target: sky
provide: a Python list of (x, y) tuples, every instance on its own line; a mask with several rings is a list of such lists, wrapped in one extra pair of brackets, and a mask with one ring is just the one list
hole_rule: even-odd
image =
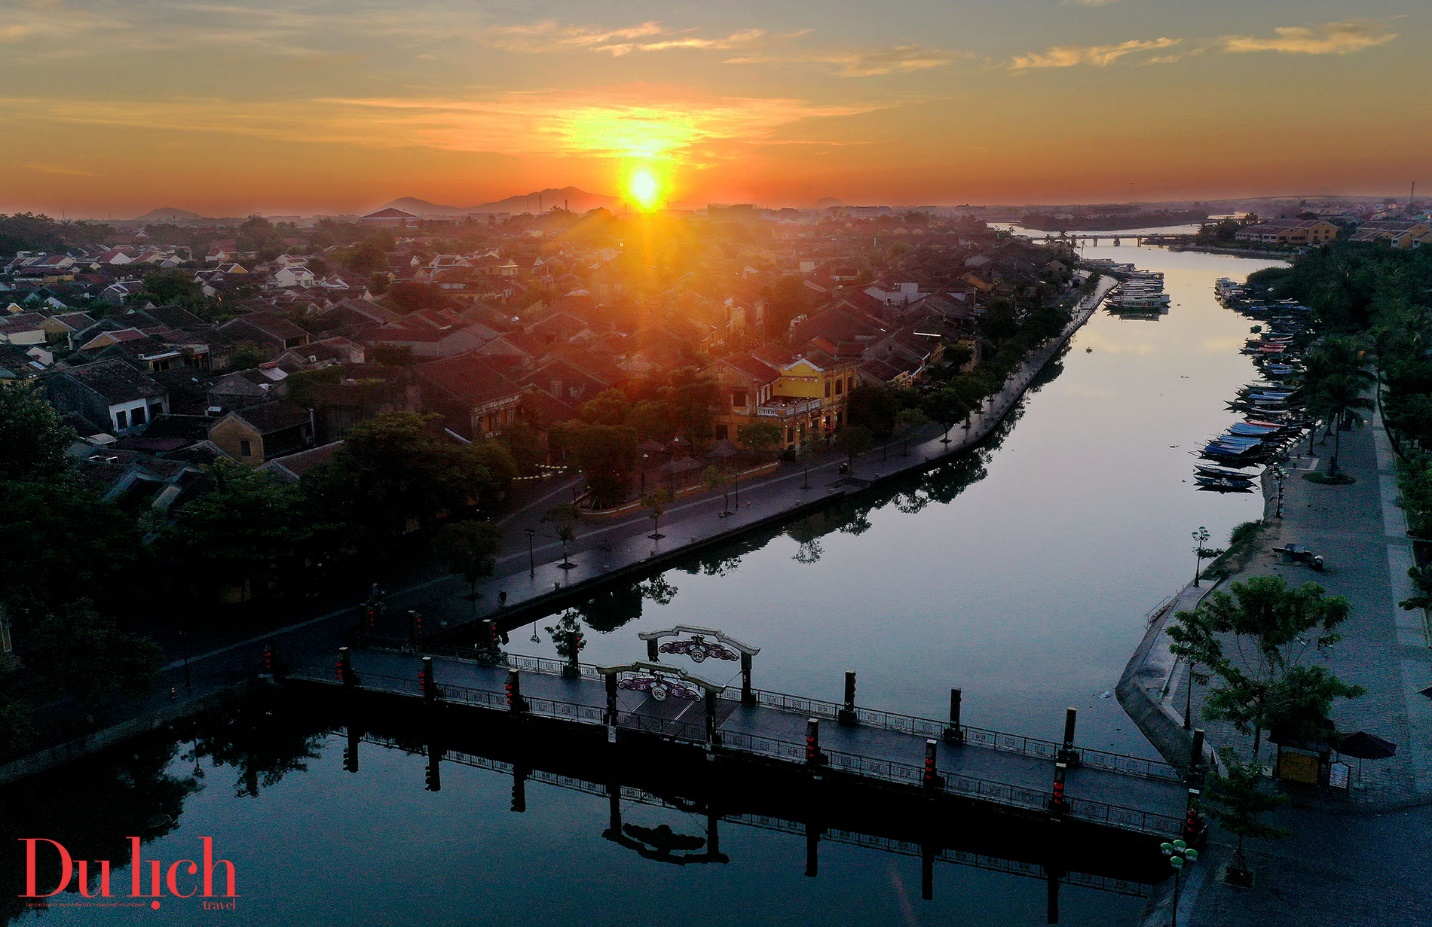
[(0, 210), (120, 218), (167, 206), (213, 215), (362, 213), (405, 195), (461, 207), (566, 184), (617, 196), (635, 171), (648, 170), (670, 203), (748, 202), (803, 206), (828, 196), (854, 204), (1071, 203), (1305, 194), (1404, 195), (1419, 174), (1432, 192), (1432, 4), (1424, 0), (1044, 0), (731, 0), (653, 3), (630, 0), (3, 0), (0, 17)]

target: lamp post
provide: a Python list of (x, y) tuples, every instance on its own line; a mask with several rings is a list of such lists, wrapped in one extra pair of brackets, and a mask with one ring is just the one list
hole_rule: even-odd
[(1170, 865), (1175, 874), (1175, 880), (1171, 927), (1177, 927), (1177, 919), (1181, 885), (1181, 872), (1185, 865), (1192, 865), (1197, 861), (1199, 854), (1198, 850), (1188, 847), (1185, 841), (1178, 839), (1171, 842), (1161, 844), (1161, 852), (1169, 858)]
[(525, 528), (529, 543), (529, 577), (535, 577), (535, 557), (533, 544), (533, 540), (535, 533), (535, 528)]
[(1196, 531), (1192, 532), (1192, 538), (1196, 541), (1196, 545), (1194, 549), (1196, 556), (1196, 568), (1193, 585), (1196, 589), (1200, 586), (1201, 560), (1204, 553), (1206, 543), (1210, 536), (1208, 531), (1205, 526), (1200, 526)]
[(1277, 500), (1275, 517), (1279, 519), (1283, 518), (1284, 490), (1284, 482), (1287, 476), (1286, 470), (1279, 464), (1275, 464), (1272, 468), (1271, 472), (1277, 484)]

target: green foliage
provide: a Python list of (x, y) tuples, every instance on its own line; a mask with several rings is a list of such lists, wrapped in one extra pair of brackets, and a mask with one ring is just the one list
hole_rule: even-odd
[(225, 588), (238, 587), (242, 599), (285, 591), (303, 581), (304, 561), (315, 533), (308, 502), (297, 487), (287, 485), (235, 463), (221, 459), (209, 469), (217, 485), (212, 492), (189, 502), (175, 512), (172, 522), (162, 530), (157, 540), (159, 550), (184, 567), (182, 574), (197, 588), (206, 590), (211, 594)]
[(875, 435), (888, 436), (895, 430), (897, 417), (902, 407), (900, 391), (887, 385), (874, 385), (862, 383), (849, 392), (847, 403), (847, 419), (851, 424), (866, 427)]
[(379, 344), (372, 348), (370, 360), (377, 365), (390, 367), (404, 367), (413, 366), (416, 362), (410, 345)]
[(579, 417), (585, 422), (611, 426), (618, 426), (626, 424), (632, 408), (630, 402), (622, 391), (615, 389), (607, 389), (582, 405), (578, 412)]
[(555, 426), (550, 433), (550, 439), (556, 449), (574, 462), (585, 478), (595, 506), (605, 508), (618, 504), (625, 499), (637, 455), (637, 431), (630, 427), (595, 424), (573, 421)]
[(55, 220), (42, 214), (18, 213), (10, 215), (0, 214), (0, 255), (9, 254), (22, 250), (57, 252), (76, 246), (97, 245), (113, 239), (115, 228), (101, 224)]
[(685, 431), (687, 440), (694, 445), (695, 441), (708, 439), (713, 432), (713, 411), (719, 400), (720, 394), (719, 386), (713, 378), (703, 374), (695, 367), (677, 369), (671, 375), (670, 402), (674, 419), (680, 428)]
[[(1230, 721), (1239, 732), (1254, 734), (1253, 757), (1257, 755), (1263, 731), (1273, 729), (1303, 734), (1317, 732), (1335, 699), (1362, 695), (1362, 688), (1342, 683), (1323, 668), (1301, 665), (1309, 653), (1321, 653), (1342, 639), (1336, 629), (1350, 616), (1351, 604), (1342, 596), (1325, 596), (1325, 590), (1312, 582), (1291, 590), (1280, 577), (1262, 576), (1231, 584), (1231, 593), (1215, 590), (1192, 611), (1180, 611), (1166, 631), (1173, 642), (1171, 652), (1209, 670), (1217, 680), (1204, 703), (1205, 717)], [(1234, 645), (1231, 654), (1224, 645), (1231, 637)]]
[(97, 612), (88, 600), (79, 599), (38, 617), (31, 634), (27, 662), (41, 677), (72, 695), (85, 710), (92, 712), (114, 695), (140, 696), (147, 693), (157, 671), (160, 654), (159, 647), (147, 638), (119, 630), (113, 620)]
[(845, 425), (837, 429), (834, 437), (836, 449), (847, 455), (852, 464), (855, 457), (868, 451), (873, 447), (874, 437), (870, 429), (860, 425)]
[(546, 461), (546, 453), (541, 434), (527, 422), (519, 420), (506, 427), (495, 439), (506, 448), (515, 465), (517, 474), (522, 475), (531, 475), (539, 465)]
[(208, 302), (199, 284), (194, 281), (192, 272), (174, 268), (152, 271), (144, 275), (144, 286), (131, 300), (133, 305), (142, 306), (150, 302), (158, 306), (177, 306), (192, 310), (198, 310), (201, 314), (207, 310)]
[(586, 645), (577, 612), (569, 610), (560, 617), (555, 625), (544, 627), (545, 632), (552, 638), (556, 652), (565, 660), (575, 663), (581, 651)]
[(48, 480), (60, 477), (71, 470), (66, 450), (75, 437), (74, 431), (64, 424), (52, 405), (41, 396), (37, 390), (25, 383), (11, 386), (0, 386), (0, 482), (12, 480)]
[(1247, 869), (1244, 854), (1244, 839), (1278, 839), (1288, 836), (1288, 831), (1266, 823), (1263, 819), (1265, 815), (1288, 803), (1287, 797), (1269, 790), (1260, 765), (1242, 762), (1230, 747), (1219, 752), (1226, 771), (1210, 778), (1205, 792), (1212, 818), (1225, 830), (1237, 838), (1235, 864), (1238, 869)]
[(435, 284), (420, 283), (409, 281), (403, 281), (395, 284), (383, 297), (383, 304), (403, 315), (425, 309), (436, 309), (449, 307), (452, 303), (445, 291)]
[(251, 342), (246, 342), (238, 344), (229, 355), (225, 369), (232, 372), (253, 369), (272, 359), (274, 355), (271, 349)]
[(740, 425), (737, 430), (737, 439), (740, 444), (758, 453), (768, 452), (782, 443), (783, 434), (780, 427), (772, 423), (759, 421)]
[(475, 595), (477, 582), (483, 578), (493, 575), (497, 556), (502, 546), (502, 529), (490, 521), (465, 520), (445, 525), (435, 537), (434, 550), (438, 556), (453, 572), (464, 576), (470, 584), (470, 594)]

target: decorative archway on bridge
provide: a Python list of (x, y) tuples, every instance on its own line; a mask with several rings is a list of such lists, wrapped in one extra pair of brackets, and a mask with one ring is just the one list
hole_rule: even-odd
[[(655, 662), (639, 661), (630, 664), (595, 668), (604, 679), (606, 694), (605, 722), (613, 732), (618, 722), (617, 696), (620, 689), (644, 692), (654, 701), (665, 702), (668, 698), (704, 702), (705, 712), (704, 740), (709, 744), (716, 744), (717, 700), (725, 685), (710, 683), (679, 668), (664, 666)], [(656, 733), (683, 733), (689, 722), (672, 721), (664, 723), (657, 719)]]
[[(709, 659), (740, 661), (742, 682), (742, 703), (752, 704), (756, 701), (751, 682), (753, 656), (761, 649), (747, 645), (715, 629), (679, 625), (670, 629), (659, 631), (639, 632), (638, 636), (647, 643), (648, 660), (653, 663), (659, 662), (660, 654), (686, 655), (699, 664)], [(691, 635), (688, 640), (663, 640), (667, 638), (679, 638), (683, 635)]]

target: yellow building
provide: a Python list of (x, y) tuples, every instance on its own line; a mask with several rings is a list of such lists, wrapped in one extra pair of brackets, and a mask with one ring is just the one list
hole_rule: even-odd
[(721, 385), (722, 398), (715, 414), (716, 438), (738, 441), (741, 426), (763, 421), (781, 429), (780, 448), (801, 448), (814, 439), (827, 437), (844, 423), (849, 393), (858, 382), (858, 357), (840, 357), (821, 350), (794, 353), (765, 349), (753, 354), (733, 355), (715, 363), (710, 371)]

